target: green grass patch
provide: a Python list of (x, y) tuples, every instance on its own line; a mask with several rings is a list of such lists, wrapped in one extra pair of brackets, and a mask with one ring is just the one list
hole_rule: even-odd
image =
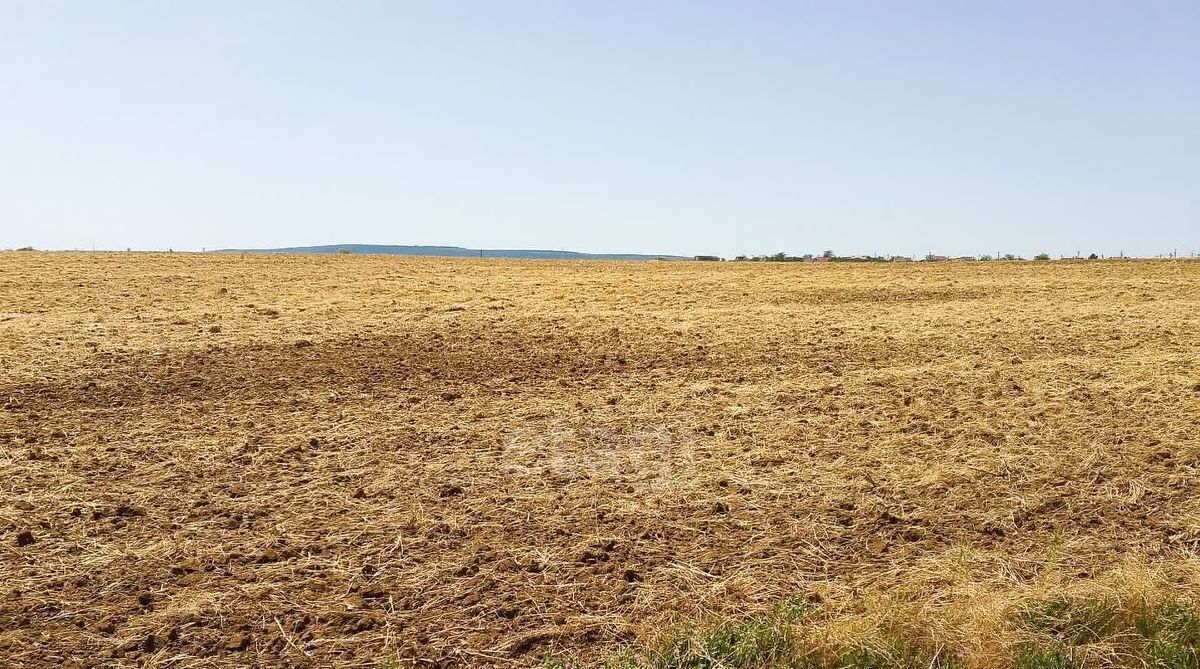
[(1066, 669), (1085, 666), (1080, 659), (1079, 648), (1088, 644), (1107, 643), (1118, 649), (1124, 660), (1114, 666), (1147, 667), (1154, 669), (1200, 669), (1200, 612), (1195, 607), (1176, 602), (1138, 602), (1132, 605), (1090, 600), (1076, 600), (1060, 597), (1028, 607), (1019, 617), (1020, 624), (1026, 629), (1044, 638), (1042, 643), (1029, 645), (1018, 652), (1015, 666), (1019, 669)]
[(1068, 646), (1057, 644), (1046, 645), (1032, 644), (1023, 644), (1015, 653), (1012, 664), (1014, 669), (1082, 669), (1084, 663)]
[(1094, 643), (1113, 636), (1125, 626), (1121, 618), (1122, 613), (1115, 605), (1101, 601), (1081, 601), (1058, 597), (1047, 601), (1038, 603), (1024, 610), (1018, 617), (1022, 626), (1034, 632), (1044, 634), (1069, 646), (1073, 646)]
[[(703, 625), (684, 625), (650, 644), (633, 646), (599, 664), (586, 664), (573, 659), (556, 658), (547, 662), (548, 669), (580, 669), (593, 666), (605, 669), (970, 669), (970, 665), (948, 640), (884, 637), (844, 648), (815, 650), (805, 644), (805, 626), (821, 623), (802, 603), (786, 602), (764, 615)], [(1200, 669), (1200, 609), (1182, 602), (1125, 602), (1057, 597), (1028, 605), (1010, 623), (1024, 640), (1014, 648), (1008, 666), (1012, 669), (1087, 669), (1092, 666), (1137, 669)]]
[(850, 648), (832, 657), (810, 656), (811, 669), (959, 669), (964, 666), (957, 656), (940, 651), (932, 651), (923, 647), (896, 640), (877, 646), (862, 645)]
[[(737, 621), (725, 621), (703, 628), (691, 625), (681, 627), (648, 648), (632, 649), (610, 660), (603, 665), (606, 669), (681, 669), (756, 668), (800, 666), (794, 663), (801, 659), (795, 634), (796, 628), (805, 611), (803, 603), (788, 600), (780, 604), (769, 614)], [(568, 661), (554, 661), (549, 666), (563, 669), (582, 665)]]

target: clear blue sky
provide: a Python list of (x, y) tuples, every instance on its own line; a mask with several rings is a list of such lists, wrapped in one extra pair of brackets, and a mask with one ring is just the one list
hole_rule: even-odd
[(1200, 252), (1200, 1), (701, 2), (357, 2), (0, 0), (0, 247), (188, 249), (353, 242), (722, 254), (786, 252), (949, 253)]

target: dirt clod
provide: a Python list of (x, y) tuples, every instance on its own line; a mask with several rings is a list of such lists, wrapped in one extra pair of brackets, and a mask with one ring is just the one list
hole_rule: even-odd
[(144, 516), (146, 513), (145, 509), (137, 506), (123, 504), (116, 507), (114, 512), (116, 516), (128, 518), (139, 517)]

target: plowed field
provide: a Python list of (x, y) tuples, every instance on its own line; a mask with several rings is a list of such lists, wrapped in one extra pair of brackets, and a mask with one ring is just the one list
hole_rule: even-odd
[(10, 252), (0, 262), (0, 667), (373, 667), (390, 660), (434, 666), (538, 666), (548, 652), (599, 656), (680, 620), (754, 613), (795, 595), (830, 610), (829, 625), (865, 626), (890, 607), (956, 617), (971, 657), (990, 658), (989, 620), (1027, 598), (1074, 587), (1153, 587), (1191, 598), (1200, 581), (1200, 262), (818, 264), (549, 262), (380, 257)]

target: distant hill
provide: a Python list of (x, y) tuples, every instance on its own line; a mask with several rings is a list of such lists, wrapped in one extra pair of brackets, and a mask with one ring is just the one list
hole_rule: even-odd
[(568, 251), (526, 249), (473, 249), (451, 246), (428, 246), (349, 244), (329, 245), (259, 249), (222, 249), (213, 251), (219, 253), (297, 254), (331, 254), (340, 253), (418, 256), (506, 258), (523, 259), (571, 259), (594, 260), (692, 260), (687, 256), (622, 253), (618, 254), (597, 254)]

